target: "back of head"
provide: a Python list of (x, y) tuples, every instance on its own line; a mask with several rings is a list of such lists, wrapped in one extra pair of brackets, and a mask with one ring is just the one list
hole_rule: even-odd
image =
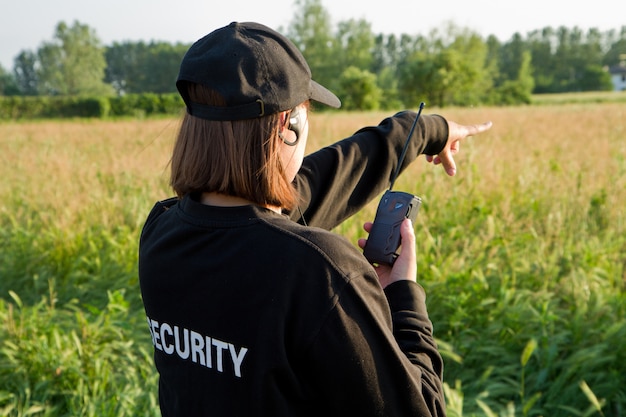
[(187, 113), (184, 117), (172, 157), (172, 186), (179, 196), (200, 192), (214, 192), (241, 197), (256, 203), (274, 205), (289, 209), (295, 205), (297, 196), (286, 178), (278, 156), (279, 113), (312, 100), (334, 107), (340, 107), (340, 101), (333, 93), (311, 79), (311, 72), (303, 56), (291, 41), (274, 30), (257, 23), (232, 23), (210, 33), (193, 44), (183, 58), (176, 85), (186, 105)]
[[(280, 119), (278, 114), (251, 119), (232, 121), (215, 121), (202, 119), (186, 114), (183, 118), (178, 136), (172, 154), (170, 184), (179, 197), (205, 192), (216, 192), (221, 194), (240, 197), (260, 205), (268, 205), (291, 209), (297, 204), (297, 194), (284, 174), (278, 151), (279, 142), (276, 137), (278, 130)], [(196, 84), (187, 84), (188, 95), (198, 103), (209, 105), (218, 105), (224, 102), (216, 92)]]

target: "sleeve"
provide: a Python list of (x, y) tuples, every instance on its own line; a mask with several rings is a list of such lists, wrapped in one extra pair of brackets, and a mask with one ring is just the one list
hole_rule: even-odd
[[(414, 111), (405, 111), (385, 119), (377, 126), (360, 129), (352, 136), (307, 156), (295, 180), (295, 185), (300, 195), (301, 201), (298, 210), (291, 213), (291, 219), (302, 223), (302, 216), (308, 225), (330, 230), (358, 211), (387, 188), (394, 172), (416, 115)], [(408, 148), (401, 170), (402, 171), (421, 154), (435, 155), (444, 148), (448, 135), (448, 125), (443, 117), (436, 115), (421, 115)]]
[[(436, 345), (433, 335), (433, 327), (427, 313), (424, 290), (420, 285), (412, 281), (398, 281), (385, 288), (385, 294), (389, 303), (392, 315), (393, 329), (393, 334), (401, 349), (412, 363), (425, 369), (430, 369), (435, 377), (433, 381), (440, 385), (443, 378), (443, 362)], [(440, 390), (442, 386), (434, 386), (434, 390)]]
[[(412, 415), (427, 416), (445, 416), (445, 400), (442, 385), (443, 363), (432, 334), (432, 326), (426, 311), (424, 292), (419, 285), (409, 281), (390, 284), (384, 295), (380, 288), (371, 282), (367, 285), (353, 281), (342, 291), (339, 301), (320, 332), (310, 352), (311, 372), (316, 383), (315, 389), (329, 406), (328, 415), (370, 415), (391, 417)], [(386, 303), (385, 294), (390, 303)]]

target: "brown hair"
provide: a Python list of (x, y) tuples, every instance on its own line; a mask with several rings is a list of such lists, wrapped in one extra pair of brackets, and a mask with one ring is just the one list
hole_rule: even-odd
[[(297, 192), (285, 175), (278, 152), (281, 141), (277, 137), (281, 118), (277, 113), (268, 116), (238, 121), (209, 121), (185, 114), (174, 147), (171, 160), (171, 175), (170, 184), (180, 198), (190, 193), (213, 192), (240, 197), (261, 205), (269, 205), (291, 210), (297, 203)], [(215, 92), (198, 84), (187, 83), (186, 89), (190, 99), (195, 102), (215, 106), (225, 106), (223, 98)]]

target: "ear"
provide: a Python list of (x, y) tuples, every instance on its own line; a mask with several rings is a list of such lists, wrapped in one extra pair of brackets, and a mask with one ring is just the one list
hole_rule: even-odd
[[(279, 138), (286, 144), (290, 146), (294, 146), (298, 143), (300, 134), (300, 119), (297, 107), (289, 111), (281, 112), (281, 126), (278, 133)], [(291, 140), (287, 139), (283, 131), (286, 130), (293, 132), (295, 139)]]
[(280, 122), (281, 130), (284, 128), (288, 128), (289, 119), (288, 121), (290, 111), (283, 111), (279, 113), (280, 117)]

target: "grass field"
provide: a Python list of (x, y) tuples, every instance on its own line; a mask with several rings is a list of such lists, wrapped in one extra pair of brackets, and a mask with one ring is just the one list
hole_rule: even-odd
[[(397, 181), (395, 189), (418, 194), (424, 200), (416, 225), (420, 283), (426, 288), (428, 306), (445, 362), (446, 393), (449, 416), (626, 416), (626, 169), (626, 106), (622, 103), (545, 104), (530, 107), (427, 110), (463, 124), (493, 120), (493, 130), (464, 142), (457, 159), (458, 173), (453, 179), (421, 158)], [(179, 123), (174, 119), (151, 120), (6, 122), (0, 126), (0, 416), (158, 416), (156, 377), (151, 357), (152, 348), (139, 294), (136, 266), (138, 237), (147, 212), (155, 201), (172, 195), (167, 186), (169, 152)], [(361, 126), (378, 123), (385, 113), (313, 113), (308, 150), (347, 136)], [(356, 244), (364, 221), (373, 219), (376, 202), (336, 229)]]

